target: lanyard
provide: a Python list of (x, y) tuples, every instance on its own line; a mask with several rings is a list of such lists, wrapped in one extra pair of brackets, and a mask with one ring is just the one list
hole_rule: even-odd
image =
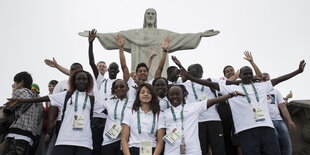
[[(78, 96), (79, 92), (77, 90), (76, 93), (75, 100), (74, 111), (77, 112), (78, 106)], [(84, 101), (83, 106), (83, 110), (85, 110), (87, 101), (88, 95), (86, 95)]]
[(104, 92), (106, 95), (107, 89), (107, 83), (108, 79), (105, 80)]
[(169, 102), (166, 100), (165, 99), (166, 103), (168, 109), (170, 106), (169, 107)]
[[(194, 84), (194, 82), (191, 82), (192, 89), (196, 100), (198, 100), (198, 96), (195, 89)], [(201, 91), (202, 93), (204, 90), (204, 86), (202, 86)]]
[[(138, 133), (141, 134), (142, 133), (141, 130), (141, 124), (140, 115), (140, 111), (138, 108), (137, 113), (137, 120), (138, 124), (137, 122), (138, 126)], [(153, 119), (151, 131), (151, 132), (149, 133), (154, 134), (155, 126), (155, 113), (153, 113)]]
[[(121, 124), (124, 118), (124, 112), (128, 102), (128, 98), (127, 98), (124, 104), (122, 109), (121, 116), (120, 124)], [(114, 119), (116, 122), (117, 118), (117, 110), (118, 104), (120, 100), (121, 99), (118, 99), (115, 106), (114, 111)]]
[[(182, 109), (180, 113), (181, 117), (182, 129), (184, 131), (183, 123), (184, 119), (184, 115), (183, 112), (184, 108), (184, 104), (182, 104)], [(173, 119), (176, 123), (177, 121), (177, 120), (175, 112), (173, 108), (172, 109), (172, 105), (170, 108), (171, 110), (172, 116), (173, 114)]]
[[(246, 89), (242, 83), (241, 85), (242, 89), (243, 89), (247, 99), (248, 103), (251, 104), (251, 100)], [(251, 84), (253, 89), (256, 97), (256, 100), (259, 104), (259, 97), (256, 89), (254, 85), (253, 84), (252, 82)]]

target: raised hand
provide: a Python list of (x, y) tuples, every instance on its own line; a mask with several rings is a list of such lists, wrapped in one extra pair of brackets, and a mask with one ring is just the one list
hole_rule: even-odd
[(220, 31), (208, 30), (206, 32), (205, 30), (202, 34), (201, 32), (201, 37), (211, 37), (216, 35), (220, 33)]
[(51, 67), (56, 68), (58, 64), (57, 63), (55, 59), (54, 58), (53, 56), (53, 60), (46, 59), (44, 60), (45, 64)]
[(179, 66), (180, 68), (181, 64), (180, 61), (175, 57), (177, 56), (171, 56), (171, 57), (175, 64)]
[(161, 43), (161, 48), (164, 50), (162, 51), (167, 51), (168, 50), (171, 39), (168, 37), (166, 38), (165, 38), (164, 42)]
[(306, 65), (306, 64), (305, 60), (303, 60), (301, 61), (300, 62), (298, 70), (300, 74), (301, 73), (303, 72)]
[(119, 47), (124, 47), (124, 44), (125, 42), (123, 38), (120, 34), (117, 34), (116, 38), (115, 38)]
[(289, 99), (293, 97), (293, 94), (291, 90), (289, 93), (289, 94), (286, 95), (285, 99)]
[(247, 51), (245, 51), (244, 54), (245, 55), (244, 59), (250, 62), (253, 62), (253, 58), (251, 52)]
[(97, 30), (96, 29), (92, 29), (92, 31), (89, 31), (88, 39), (89, 43), (92, 43), (96, 37)]
[(152, 49), (151, 54), (150, 60), (151, 59), (152, 59), (156, 57), (157, 55), (157, 53), (155, 49)]

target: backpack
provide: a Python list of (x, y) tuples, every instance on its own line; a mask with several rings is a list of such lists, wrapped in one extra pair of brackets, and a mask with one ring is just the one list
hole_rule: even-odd
[(0, 143), (4, 142), (5, 138), (9, 131), (9, 128), (19, 117), (21, 115), (29, 109), (32, 105), (33, 104), (29, 104), (19, 115), (16, 115), (15, 112), (19, 107), (18, 108), (14, 107), (15, 108), (10, 108), (2, 107), (2, 109), (0, 111)]
[[(68, 101), (71, 97), (73, 93), (74, 92), (68, 91), (67, 91), (64, 102), (64, 105), (62, 111), (62, 115), (60, 123), (61, 124), (59, 125), (60, 127), (62, 123), (64, 118), (67, 104)], [(89, 97), (91, 104), (90, 116), (90, 120), (92, 120), (94, 105), (94, 97), (95, 96), (89, 95)]]

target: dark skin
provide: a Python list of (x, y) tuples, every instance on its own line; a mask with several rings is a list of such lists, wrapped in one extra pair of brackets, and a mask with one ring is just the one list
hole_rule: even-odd
[(116, 81), (114, 88), (113, 88), (115, 92), (115, 94), (117, 97), (118, 98), (122, 100), (125, 98), (127, 98), (127, 93), (129, 89), (124, 80), (120, 80)]
[(119, 72), (119, 67), (117, 63), (114, 62), (110, 64), (108, 68), (109, 78), (112, 79), (116, 79), (116, 77)]
[[(45, 96), (37, 98), (19, 99), (12, 99), (14, 98), (8, 99), (9, 101), (4, 105), (11, 107), (9, 106), (13, 106), (19, 103), (33, 103), (42, 102), (46, 102), (50, 101), (49, 97), (48, 96)], [(85, 92), (88, 85), (87, 73), (81, 72), (77, 74), (75, 80), (75, 86), (79, 92)], [(49, 112), (49, 118), (48, 135), (49, 137), (52, 133), (54, 126), (55, 117), (52, 112)], [(57, 107), (53, 106), (51, 106), (49, 110), (57, 113), (58, 109)], [(46, 138), (44, 138), (48, 141), (49, 138), (50, 140), (50, 137)]]
[(178, 79), (180, 75), (181, 71), (177, 68), (172, 68), (172, 70), (171, 68), (167, 74), (167, 80), (172, 82), (176, 82)]
[(95, 40), (97, 31), (95, 29), (91, 29), (93, 30), (89, 32), (88, 40), (89, 44), (88, 54), (89, 58), (89, 65), (91, 66), (93, 73), (96, 79), (98, 77), (99, 73), (99, 72), (95, 63), (95, 61), (93, 51), (93, 41)]
[[(194, 77), (188, 74), (180, 62), (177, 58), (173, 56), (172, 59), (181, 69), (183, 73), (186, 78), (192, 81), (209, 87), (214, 89), (219, 90), (219, 84), (216, 82), (211, 82)], [(306, 64), (304, 60), (300, 61), (298, 69), (292, 72), (287, 74), (271, 80), (272, 85), (274, 86), (281, 82), (282, 82), (291, 78), (303, 72)], [(241, 83), (245, 84), (249, 84), (254, 81), (253, 71), (248, 67), (244, 67), (240, 69), (240, 73)]]
[(154, 86), (157, 97), (158, 95), (160, 98), (164, 98), (167, 94), (168, 85), (167, 84), (165, 80), (163, 79), (158, 79), (155, 84)]
[[(172, 86), (169, 90), (168, 95), (168, 99), (171, 104), (175, 107), (179, 106), (182, 102), (183, 98), (184, 98), (182, 90), (179, 86)], [(237, 96), (245, 96), (241, 93), (236, 91), (237, 92), (235, 92), (225, 95), (218, 97), (219, 98), (208, 99), (206, 104), (207, 108), (208, 108), (221, 101), (223, 101), (232, 97)]]

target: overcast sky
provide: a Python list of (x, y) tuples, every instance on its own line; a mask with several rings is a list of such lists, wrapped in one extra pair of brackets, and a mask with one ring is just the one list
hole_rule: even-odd
[[(60, 81), (69, 78), (56, 70), (45, 65), (43, 60), (55, 58), (60, 64), (68, 68), (74, 62), (80, 62), (86, 70), (90, 71), (87, 54), (88, 46), (87, 38), (78, 36), (78, 32), (95, 28), (100, 32), (117, 32), (123, 30), (142, 28), (144, 11), (148, 8), (156, 8), (158, 16), (157, 23), (158, 28), (181, 33), (197, 33), (210, 29), (221, 30), (220, 34), (214, 37), (202, 39), (198, 48), (174, 53), (186, 67), (193, 63), (200, 63), (204, 68), (204, 78), (219, 78), (223, 76), (223, 66), (232, 65), (237, 69), (249, 63), (243, 59), (243, 52), (247, 50), (251, 51), (255, 61), (262, 71), (270, 73), (271, 77), (277, 77), (297, 69), (300, 60), (305, 59), (309, 64), (310, 58), (310, 22), (309, 18), (310, 12), (310, 1), (306, 0), (295, 1), (291, 0), (263, 0), (255, 1), (245, 0), (223, 1), (197, 0), (192, 1), (170, 0), (125, 0), (121, 1), (117, 0), (110, 1), (96, 0), (55, 0), (51, 1), (29, 0), (25, 1), (13, 0), (1, 0), (0, 5), (0, 17), (1, 23), (0, 48), (1, 52), (0, 63), (1, 86), (0, 93), (1, 104), (6, 102), (6, 98), (11, 97), (11, 87), (14, 75), (19, 72), (24, 71), (31, 73), (35, 83), (39, 84), (42, 96), (48, 94), (47, 85), (50, 80), (55, 79)], [(292, 89), (295, 100), (309, 99), (308, 89), (310, 76), (309, 65), (303, 73), (274, 87), (285, 95)], [(96, 61), (103, 60), (108, 63), (115, 62), (119, 63), (118, 50), (109, 51), (104, 49), (96, 39), (94, 43), (94, 53)], [(130, 67), (130, 55), (126, 54), (127, 61)], [(117, 78), (122, 78), (120, 73)], [(175, 64), (170, 60), (170, 64)]]

